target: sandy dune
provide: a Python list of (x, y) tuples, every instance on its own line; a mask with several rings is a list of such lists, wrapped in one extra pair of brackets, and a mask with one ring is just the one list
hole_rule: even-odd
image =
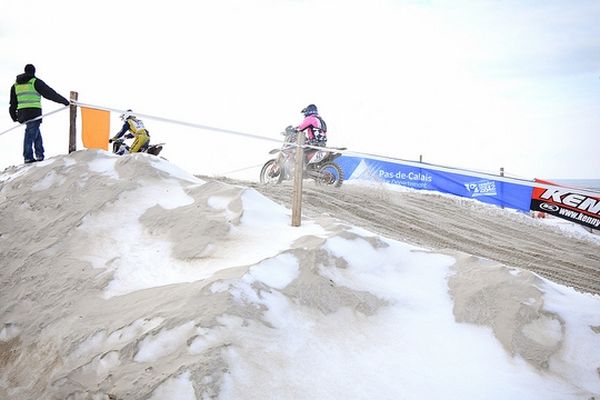
[[(394, 265), (395, 256), (384, 261), (405, 274), (430, 270), (439, 275), (439, 295), (449, 305), (445, 316), (451, 324), (489, 326), (505, 353), (522, 358), (552, 385), (569, 387), (570, 398), (587, 400), (600, 390), (597, 360), (569, 360), (564, 353), (571, 348), (590, 355), (600, 333), (600, 321), (593, 315), (585, 320), (568, 321), (564, 313), (544, 307), (547, 285), (533, 273), (504, 266), (518, 267), (590, 293), (600, 293), (599, 244), (593, 240), (567, 236), (520, 214), (433, 194), (398, 192), (347, 185), (338, 190), (324, 190), (306, 183), (304, 213), (314, 218), (315, 235), (307, 228), (286, 247), (276, 244), (279, 236), (300, 230), (287, 226), (287, 216), (279, 207), (246, 187), (250, 186), (287, 206), (291, 195), (291, 186), (269, 187), (253, 183), (203, 177), (207, 184), (173, 174), (168, 163), (143, 155), (117, 158), (98, 152), (77, 152), (30, 167), (16, 167), (0, 176), (0, 399), (157, 399), (173, 381), (184, 381), (191, 394), (188, 398), (266, 398), (277, 390), (281, 398), (340, 398), (347, 385), (336, 386), (329, 397), (308, 395), (315, 385), (280, 385), (271, 376), (287, 371), (294, 376), (315, 372), (294, 369), (298, 365), (285, 346), (271, 352), (268, 346), (283, 334), (298, 339), (297, 329), (288, 332), (268, 318), (278, 311), (264, 299), (272, 295), (288, 306), (283, 314), (315, 329), (323, 335), (305, 334), (306, 344), (327, 341), (342, 355), (355, 355), (355, 340), (362, 337), (374, 353), (390, 340), (382, 341), (376, 321), (389, 310), (411, 311), (404, 302), (376, 294), (378, 285), (348, 286), (340, 279), (352, 266), (345, 253), (335, 254), (324, 247), (329, 241), (363, 243), (365, 251), (377, 254), (392, 245), (380, 237), (360, 233), (354, 225), (390, 238), (419, 245), (405, 252), (446, 260), (451, 267), (433, 269)], [(286, 265), (280, 260), (296, 260), (297, 274), (284, 283), (252, 280), (249, 270), (276, 257), (270, 276)], [(243, 206), (245, 196), (250, 196), (256, 207), (282, 213), (275, 227), (260, 219), (245, 237), (243, 220), (253, 212)], [(403, 296), (417, 293), (428, 301), (436, 294), (422, 290), (430, 278), (413, 286), (399, 278), (388, 280)], [(236, 368), (252, 378), (248, 389), (231, 377)], [(399, 360), (413, 353), (410, 346), (398, 350), (384, 359)], [(573, 329), (587, 339), (573, 342)], [(359, 365), (373, 355), (367, 350), (364, 359), (352, 358)], [(385, 379), (397, 380), (391, 367)], [(427, 319), (436, 326), (438, 314)], [(256, 260), (246, 258), (252, 248)], [(549, 398), (540, 391), (538, 398)], [(269, 353), (271, 362), (263, 363)]]

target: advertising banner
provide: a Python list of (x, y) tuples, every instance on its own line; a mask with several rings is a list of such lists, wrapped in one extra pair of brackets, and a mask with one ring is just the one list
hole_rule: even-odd
[[(533, 189), (531, 203), (531, 210), (539, 211), (583, 225), (593, 229), (600, 229), (600, 197), (592, 197), (579, 192), (575, 189), (564, 187), (542, 188), (537, 187)], [(541, 183), (551, 185), (556, 185), (550, 182), (536, 179), (535, 181)]]
[(477, 176), (470, 176), (466, 173), (446, 172), (432, 166), (428, 168), (427, 164), (412, 165), (376, 159), (348, 156), (344, 155), (335, 161), (343, 168), (346, 180), (355, 179), (373, 180), (402, 186), (415, 189), (436, 191), (474, 199), (486, 203), (519, 210), (529, 212), (533, 188), (496, 179), (491, 175), (482, 178), (482, 173)]

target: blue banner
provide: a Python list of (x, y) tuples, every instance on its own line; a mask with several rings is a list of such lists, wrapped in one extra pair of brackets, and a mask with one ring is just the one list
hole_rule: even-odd
[(418, 167), (397, 162), (385, 161), (375, 159), (347, 156), (342, 156), (335, 160), (344, 169), (345, 180), (359, 179), (389, 183), (415, 189), (436, 191), (478, 200), (482, 202), (508, 208), (529, 212), (533, 187), (495, 180), (492, 174), (489, 179), (476, 176), (469, 176), (467, 172), (456, 173), (441, 171), (433, 165), (429, 169), (425, 163)]

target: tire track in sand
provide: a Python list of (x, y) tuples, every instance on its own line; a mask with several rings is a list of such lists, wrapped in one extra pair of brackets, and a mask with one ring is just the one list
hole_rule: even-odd
[[(549, 226), (520, 213), (491, 206), (471, 200), (437, 194), (432, 192), (402, 191), (390, 191), (381, 186), (344, 185), (338, 189), (317, 186), (306, 180), (303, 189), (303, 214), (314, 217), (325, 214), (383, 236), (413, 244), (422, 247), (439, 250), (448, 249), (456, 250), (534, 272), (548, 279), (588, 293), (600, 294), (600, 243), (563, 234), (558, 228)], [(205, 180), (218, 180), (228, 183), (251, 187), (278, 203), (290, 208), (293, 187), (288, 182), (274, 186), (225, 178), (213, 178), (201, 176)]]

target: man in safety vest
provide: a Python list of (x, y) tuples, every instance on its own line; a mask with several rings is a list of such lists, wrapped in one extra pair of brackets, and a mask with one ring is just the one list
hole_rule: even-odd
[[(16, 82), (11, 88), (9, 113), (14, 122), (26, 123), (23, 154), (25, 163), (30, 163), (36, 161), (42, 161), (44, 158), (44, 151), (42, 138), (40, 128), (42, 112), (41, 97), (66, 105), (70, 104), (68, 100), (56, 92), (40, 79), (35, 77), (35, 67), (31, 63), (25, 66), (24, 73), (16, 76)], [(35, 159), (34, 153), (33, 149), (35, 149)]]
[[(148, 146), (150, 140), (149, 131), (145, 127), (142, 121), (132, 114), (131, 108), (119, 116), (123, 122), (123, 125), (121, 129), (114, 137), (109, 140), (109, 144), (120, 138), (129, 131), (133, 134), (134, 140), (129, 150), (130, 153), (134, 153), (142, 151)], [(125, 138), (128, 138), (126, 134)]]

